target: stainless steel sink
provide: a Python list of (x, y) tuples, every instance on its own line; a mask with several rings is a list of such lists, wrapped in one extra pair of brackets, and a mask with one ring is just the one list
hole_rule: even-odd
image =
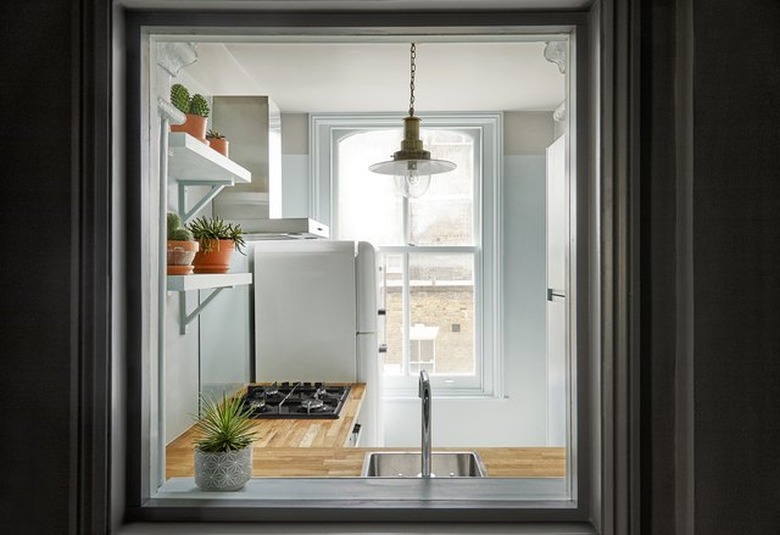
[[(421, 452), (370, 452), (365, 455), (361, 476), (366, 477), (421, 477)], [(486, 477), (487, 473), (483, 461), (477, 452), (432, 452), (431, 477)]]

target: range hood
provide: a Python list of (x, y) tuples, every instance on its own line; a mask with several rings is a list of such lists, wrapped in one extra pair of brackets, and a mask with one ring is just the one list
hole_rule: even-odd
[(285, 239), (326, 239), (330, 237), (328, 226), (309, 218), (282, 218), (274, 219), (233, 219), (229, 221), (239, 224), (243, 230), (247, 241), (258, 240)]
[[(230, 157), (252, 172), (252, 181), (248, 184), (237, 184), (220, 192), (213, 200), (213, 214), (242, 227), (246, 240), (293, 239), (326, 239), (330, 237), (329, 226), (309, 218), (307, 201), (300, 196), (301, 183), (306, 181), (295, 175), (288, 176), (286, 181), (282, 181), (281, 113), (278, 107), (270, 98), (263, 96), (215, 96), (213, 100), (212, 117), (214, 128), (230, 134)], [(292, 188), (287, 204), (283, 206), (282, 199), (285, 187)]]
[(323, 223), (307, 217), (281, 218), (269, 217), (269, 210), (268, 193), (235, 192), (231, 191), (222, 193), (213, 201), (214, 213), (229, 222), (240, 225), (247, 240), (298, 239), (328, 239), (330, 235), (329, 227)]

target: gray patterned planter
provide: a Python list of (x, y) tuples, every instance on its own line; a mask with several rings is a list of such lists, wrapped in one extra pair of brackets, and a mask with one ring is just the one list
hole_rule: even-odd
[(240, 490), (251, 477), (252, 463), (252, 445), (241, 450), (228, 452), (203, 452), (195, 447), (195, 483), (202, 491), (233, 491)]

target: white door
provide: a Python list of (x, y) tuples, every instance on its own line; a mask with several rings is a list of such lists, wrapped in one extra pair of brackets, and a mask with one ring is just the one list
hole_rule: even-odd
[(547, 204), (546, 208), (547, 248), (547, 371), (548, 378), (547, 421), (547, 446), (565, 446), (566, 434), (566, 386), (567, 328), (566, 314), (567, 308), (567, 246), (569, 234), (569, 212), (565, 137), (561, 136), (547, 148)]

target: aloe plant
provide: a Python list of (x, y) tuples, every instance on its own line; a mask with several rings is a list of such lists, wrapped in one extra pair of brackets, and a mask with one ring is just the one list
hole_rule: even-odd
[(225, 136), (219, 132), (215, 130), (210, 129), (207, 131), (206, 138), (209, 139), (225, 139)]
[(203, 452), (227, 452), (240, 450), (250, 445), (257, 436), (251, 416), (252, 410), (244, 407), (241, 396), (235, 396), (229, 399), (223, 394), (222, 403), (212, 399), (203, 399), (203, 416), (196, 424), (196, 435), (195, 446)]
[(225, 222), (221, 217), (207, 217), (203, 216), (196, 219), (189, 224), (187, 228), (193, 233), (194, 237), (200, 244), (201, 252), (207, 253), (213, 251), (215, 247), (219, 247), (219, 240), (232, 240), (235, 244), (235, 248), (239, 253), (244, 254), (243, 250), (245, 243), (243, 236), (243, 231), (239, 225)]
[(170, 91), (170, 101), (175, 107), (184, 113), (189, 113), (190, 105), (190, 97), (189, 92), (185, 86), (177, 83), (172, 85)]
[(189, 105), (189, 113), (203, 117), (208, 117), (210, 113), (210, 109), (208, 103), (205, 98), (200, 94), (194, 94), (190, 100)]

